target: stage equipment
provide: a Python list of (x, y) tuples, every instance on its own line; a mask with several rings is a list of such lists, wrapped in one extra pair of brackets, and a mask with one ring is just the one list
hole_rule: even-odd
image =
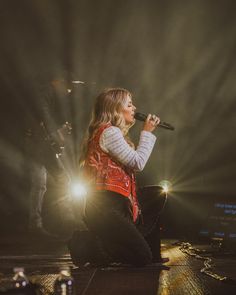
[(201, 228), (199, 232), (199, 238), (204, 239), (211, 241), (212, 248), (216, 248), (220, 251), (233, 251), (235, 254), (236, 248), (236, 205), (235, 201), (230, 199), (228, 200), (224, 197), (219, 198), (219, 197), (209, 203), (208, 215), (204, 221)]

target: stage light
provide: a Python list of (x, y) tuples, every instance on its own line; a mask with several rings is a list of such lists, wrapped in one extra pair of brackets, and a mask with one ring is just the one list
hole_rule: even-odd
[(74, 84), (87, 84), (83, 81), (75, 80), (72, 80), (71, 83)]
[(79, 199), (80, 199), (84, 198), (87, 194), (87, 190), (86, 186), (79, 182), (72, 182), (71, 185), (71, 193), (72, 197)]
[(166, 180), (164, 180), (160, 182), (159, 185), (163, 188), (163, 192), (167, 193), (170, 192), (171, 186), (171, 185), (170, 181)]

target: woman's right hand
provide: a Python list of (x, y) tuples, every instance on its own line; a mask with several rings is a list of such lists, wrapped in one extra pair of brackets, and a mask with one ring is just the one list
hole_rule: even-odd
[(146, 121), (145, 121), (143, 126), (143, 130), (151, 132), (153, 132), (160, 122), (160, 118), (155, 115), (148, 114)]

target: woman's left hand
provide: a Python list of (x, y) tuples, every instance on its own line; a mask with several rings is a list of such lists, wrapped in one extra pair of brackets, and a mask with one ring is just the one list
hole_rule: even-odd
[(144, 123), (143, 130), (151, 132), (153, 132), (160, 122), (160, 118), (155, 115), (148, 114), (146, 121)]

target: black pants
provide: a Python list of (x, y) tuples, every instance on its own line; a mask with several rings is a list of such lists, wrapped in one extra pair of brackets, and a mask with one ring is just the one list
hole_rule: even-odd
[(136, 223), (133, 222), (130, 212), (130, 204), (129, 199), (113, 192), (98, 192), (88, 197), (86, 203), (84, 220), (88, 228), (88, 232), (76, 232), (69, 243), (69, 247), (74, 264), (87, 262), (87, 261), (100, 263), (117, 262), (127, 263), (137, 266), (142, 266), (160, 259), (160, 239), (159, 216), (166, 200), (166, 194), (162, 193), (161, 187), (157, 186), (148, 186), (140, 189), (138, 193), (138, 198), (142, 212), (142, 214)]

